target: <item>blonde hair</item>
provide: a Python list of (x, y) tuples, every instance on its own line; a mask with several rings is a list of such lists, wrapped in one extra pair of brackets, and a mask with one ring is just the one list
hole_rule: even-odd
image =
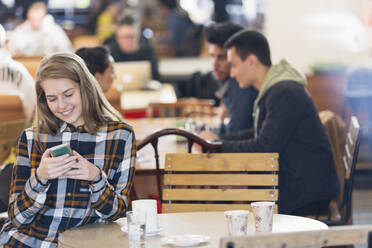
[(95, 134), (100, 126), (109, 121), (123, 121), (122, 117), (110, 104), (107, 100), (94, 76), (90, 73), (82, 59), (78, 56), (72, 53), (57, 53), (44, 57), (39, 66), (36, 75), (37, 112), (36, 133), (37, 131), (36, 140), (41, 132), (56, 135), (62, 123), (50, 110), (47, 104), (47, 100), (42, 86), (42, 82), (48, 79), (61, 79), (59, 78), (69, 79), (79, 84), (82, 104), (82, 113), (85, 125), (85, 127), (90, 133)]

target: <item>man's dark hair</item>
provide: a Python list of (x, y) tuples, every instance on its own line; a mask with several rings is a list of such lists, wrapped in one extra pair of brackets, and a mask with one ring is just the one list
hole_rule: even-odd
[(110, 64), (109, 57), (111, 56), (109, 50), (104, 46), (95, 46), (97, 47), (85, 48), (81, 48), (76, 51), (76, 54), (81, 57), (84, 61), (90, 72), (93, 76), (96, 72), (103, 73), (109, 66), (109, 62)]
[(158, 0), (160, 5), (164, 6), (169, 9), (171, 10), (177, 8), (177, 4), (176, 0)]
[(262, 64), (266, 66), (271, 66), (270, 50), (268, 42), (265, 36), (259, 32), (254, 30), (242, 30), (232, 36), (228, 39), (224, 45), (225, 50), (235, 46), (237, 53), (242, 60), (246, 59), (248, 55), (253, 54), (257, 57)]
[(234, 34), (244, 29), (243, 28), (243, 27), (237, 24), (236, 24), (229, 22), (225, 22), (221, 23), (215, 23), (208, 26), (204, 29), (204, 33), (208, 42), (212, 44), (215, 44), (221, 47), (223, 47), (224, 43)]

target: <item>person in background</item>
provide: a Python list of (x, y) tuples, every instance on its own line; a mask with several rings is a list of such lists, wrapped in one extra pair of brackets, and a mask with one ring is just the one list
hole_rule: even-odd
[[(305, 87), (306, 83), (304, 76), (291, 66), (284, 59), (277, 65), (271, 65), (270, 50), (266, 37), (257, 31), (249, 30), (243, 30), (231, 36), (224, 46), (228, 51), (228, 60), (231, 64), (231, 76), (237, 80), (241, 88), (255, 87), (259, 93), (254, 105), (254, 129), (223, 136), (221, 152), (230, 153), (263, 153), (272, 152), (279, 153), (279, 165), (280, 169), (279, 178), (279, 213), (305, 216), (318, 214), (328, 210), (329, 201), (339, 194), (339, 183), (335, 168), (330, 144), (326, 133), (312, 99)], [(199, 136), (211, 140), (218, 138), (212, 133), (206, 131)]]
[(102, 43), (103, 42), (114, 34), (116, 26), (115, 25), (116, 19), (117, 17), (120, 13), (123, 7), (122, 1), (116, 1), (118, 0), (111, 2), (105, 2), (106, 6), (102, 6), (105, 10), (98, 16), (97, 20), (96, 29), (96, 33)]
[(156, 80), (161, 81), (158, 69), (158, 62), (156, 54), (155, 54), (151, 45), (147, 39), (143, 38), (142, 39), (140, 25), (135, 16), (128, 12), (126, 12), (118, 19), (115, 35), (112, 39), (108, 39), (104, 44), (107, 45), (110, 51), (116, 62), (135, 61), (148, 61), (151, 63), (152, 73), (152, 79)]
[(158, 0), (160, 8), (160, 12), (165, 21), (165, 25), (168, 32), (168, 36), (167, 41), (171, 47), (174, 51), (174, 55), (178, 57), (185, 56), (198, 56), (201, 48), (201, 34), (202, 28), (197, 26), (191, 21), (186, 12), (180, 10), (176, 0)]
[(114, 70), (114, 60), (109, 51), (105, 46), (96, 46), (98, 47), (84, 48), (79, 48), (75, 53), (81, 57), (84, 61), (90, 72), (96, 79), (101, 87), (104, 94), (110, 89), (116, 77)]
[[(230, 78), (230, 64), (227, 59), (227, 51), (223, 48), (223, 44), (235, 33), (243, 29), (244, 28), (239, 25), (227, 22), (223, 23), (217, 23), (207, 26), (204, 31), (207, 40), (209, 44), (209, 52), (213, 62), (213, 76), (223, 84), (221, 88), (216, 92), (216, 96), (221, 99), (220, 108), (221, 127), (219, 133), (220, 134), (228, 134), (252, 128), (253, 126), (253, 118), (252, 114), (254, 101), (258, 94), (257, 89), (252, 86), (244, 89), (239, 88), (238, 84), (234, 78)], [(225, 117), (229, 117), (229, 121), (227, 125), (224, 125), (224, 121)]]
[[(89, 71), (84, 62), (79, 56), (72, 53), (58, 53), (45, 57), (40, 63), (36, 78), (37, 108), (37, 122), (35, 127), (29, 128), (22, 133), (18, 144), (16, 161), (13, 168), (8, 214), (9, 218), (5, 221), (0, 233), (0, 246), (7, 247), (57, 247), (59, 233), (79, 226), (104, 220), (113, 221), (124, 216), (128, 206), (128, 197), (133, 181), (136, 155), (135, 138), (132, 127), (123, 122), (119, 114), (108, 102), (99, 88), (98, 83)], [(62, 143), (70, 146), (72, 151), (71, 155), (66, 154), (56, 157), (51, 156), (51, 148)]]
[[(1, 94), (17, 94), (21, 98), (27, 126), (31, 125), (33, 119), (36, 102), (36, 95), (33, 78), (23, 64), (13, 60), (10, 53), (6, 47), (6, 33), (2, 25), (0, 23), (0, 90)], [(0, 165), (0, 212), (7, 211), (8, 205), (10, 184), (12, 169), (15, 159), (15, 147), (11, 152), (8, 157), (2, 165)]]
[(61, 51), (72, 51), (72, 46), (70, 41), (66, 34), (60, 26), (55, 23), (53, 18), (51, 15), (47, 15), (47, 9), (45, 3), (41, 2), (35, 2), (29, 7), (27, 14), (27, 20), (15, 28), (10, 37), (8, 47), (13, 56), (17, 57), (24, 56), (42, 56)]

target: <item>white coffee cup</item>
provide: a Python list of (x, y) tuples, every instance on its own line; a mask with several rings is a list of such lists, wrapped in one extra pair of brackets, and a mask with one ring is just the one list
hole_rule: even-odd
[(154, 232), (158, 230), (159, 229), (157, 215), (157, 202), (156, 200), (148, 199), (144, 199), (142, 200), (138, 200), (132, 201), (132, 208), (133, 212), (142, 211), (146, 212), (146, 232)]
[(248, 218), (249, 212), (248, 210), (229, 210), (231, 211), (226, 211), (224, 212), (227, 222), (228, 228), (228, 232), (230, 236), (239, 236), (246, 235), (247, 233)]
[(255, 224), (255, 228), (256, 232), (270, 232), (272, 231), (273, 217), (273, 211), (275, 203), (273, 202), (253, 202), (251, 204), (254, 216)]

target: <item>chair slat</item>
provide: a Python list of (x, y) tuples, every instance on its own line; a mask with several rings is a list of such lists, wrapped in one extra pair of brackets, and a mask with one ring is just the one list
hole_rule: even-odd
[[(200, 212), (200, 211), (204, 212), (217, 211), (238, 210), (243, 210), (241, 209), (252, 211), (251, 206), (250, 204), (206, 204), (178, 203), (173, 203), (171, 204), (163, 203), (162, 208), (163, 213), (169, 213), (190, 212)], [(274, 210), (275, 213), (277, 213), (277, 205), (275, 205)]]
[(278, 157), (278, 154), (274, 153), (253, 153), (249, 156), (238, 153), (234, 153), (232, 154), (188, 154), (188, 157), (183, 154), (167, 154), (165, 162), (165, 171), (279, 171)]
[(163, 200), (171, 200), (175, 201), (178, 200), (188, 201), (192, 200), (199, 201), (278, 201), (278, 190), (270, 189), (233, 189), (229, 188), (207, 189), (183, 189), (177, 188), (175, 189), (163, 189)]
[(0, 122), (0, 164), (2, 164), (9, 154), (11, 150), (11, 148), (15, 146), (20, 135), (22, 131), (25, 127), (25, 120), (17, 120), (19, 121)]
[(247, 175), (241, 174), (183, 174), (165, 174), (164, 177), (164, 185), (204, 185), (219, 186), (227, 185), (234, 186), (267, 186), (278, 185), (278, 174), (251, 174)]

